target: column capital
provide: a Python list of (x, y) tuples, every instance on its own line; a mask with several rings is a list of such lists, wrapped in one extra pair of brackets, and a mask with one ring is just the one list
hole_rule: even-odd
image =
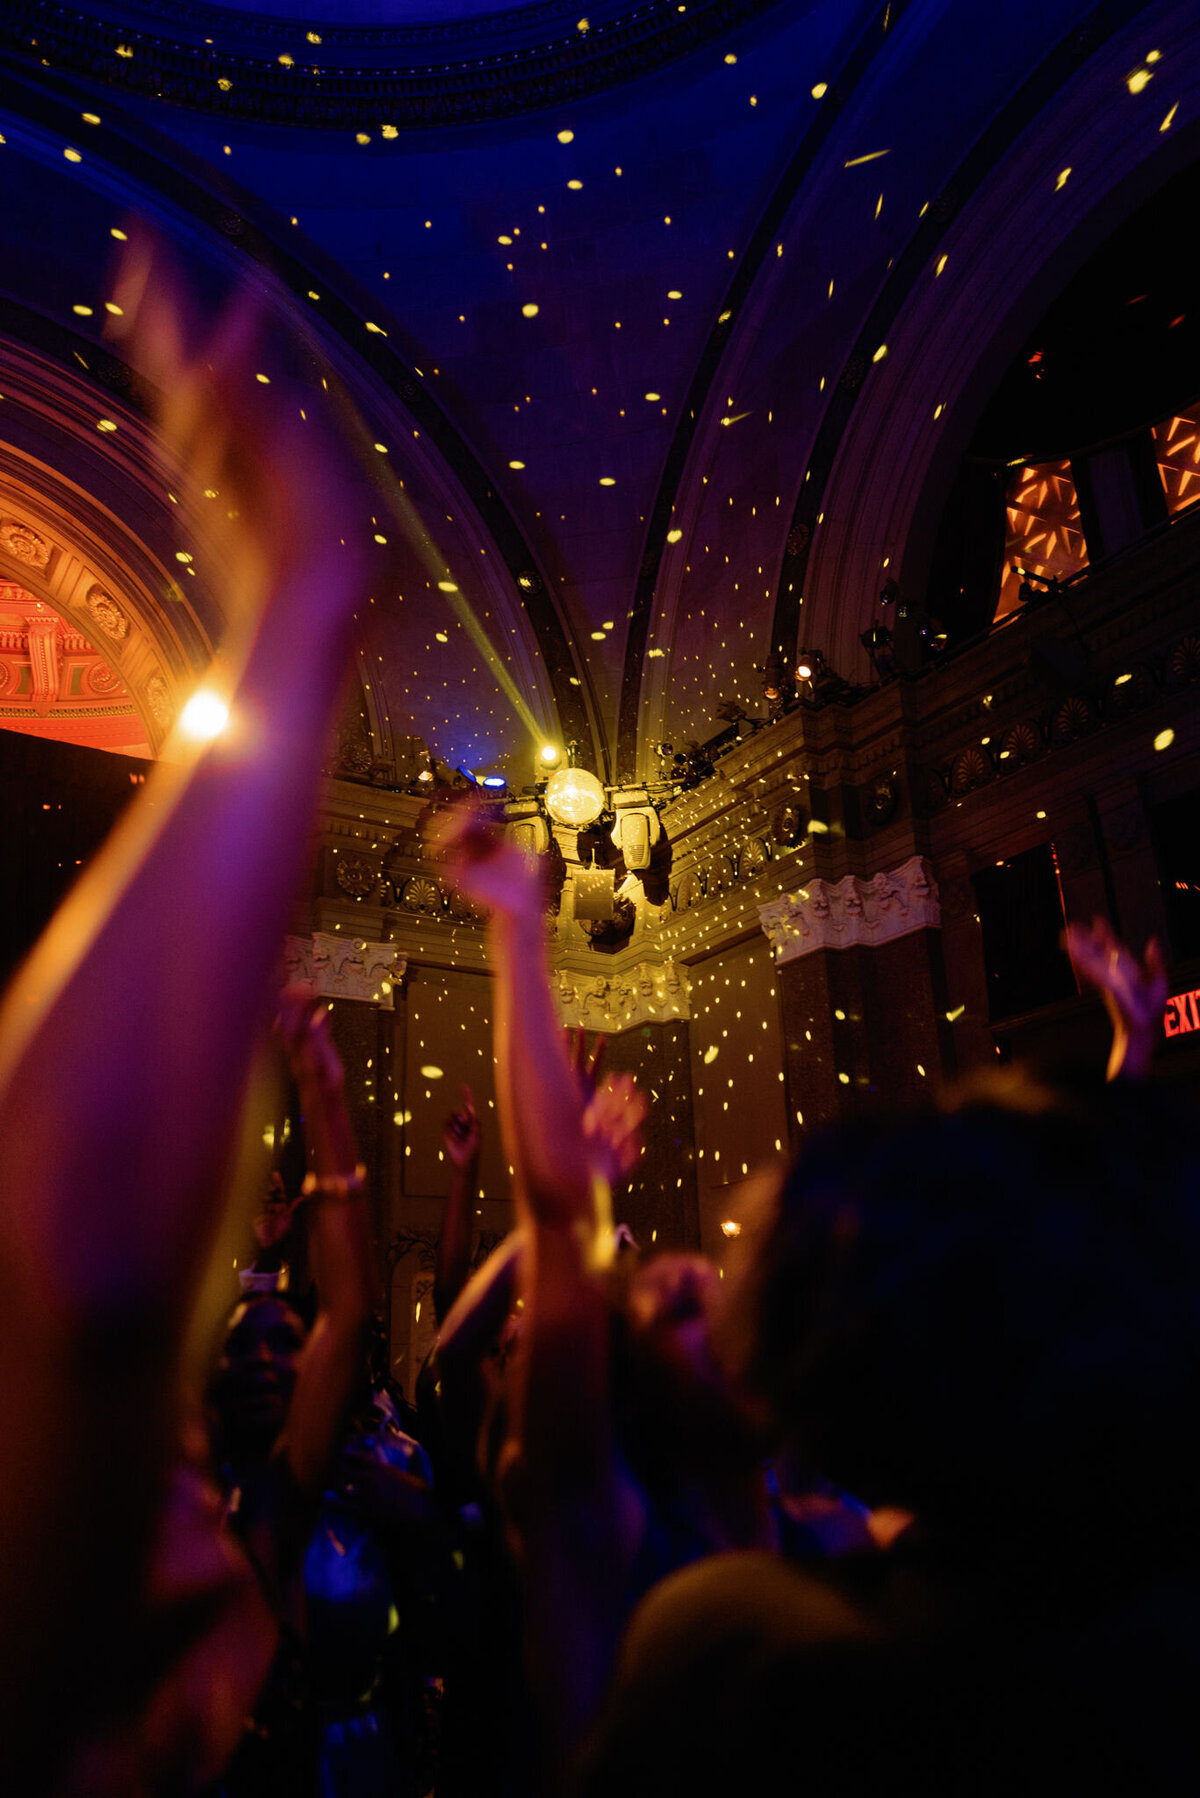
[(552, 988), (564, 1026), (585, 1028), (614, 1035), (645, 1024), (683, 1021), (690, 1017), (690, 985), (685, 967), (678, 963), (645, 961), (614, 975), (580, 973), (563, 967), (552, 974)]
[(288, 936), (285, 940), (284, 961), (287, 981), (313, 981), (320, 996), (332, 999), (345, 998), (374, 1003), (382, 1009), (394, 1010), (394, 993), (403, 983), (408, 963), (392, 943), (371, 942), (339, 933), (316, 932), (310, 937)]
[(865, 880), (850, 874), (834, 884), (815, 877), (796, 890), (759, 907), (760, 922), (771, 943), (777, 966), (820, 949), (880, 944), (927, 927), (940, 927), (941, 919), (937, 888), (930, 862), (918, 854), (890, 872), (880, 872)]

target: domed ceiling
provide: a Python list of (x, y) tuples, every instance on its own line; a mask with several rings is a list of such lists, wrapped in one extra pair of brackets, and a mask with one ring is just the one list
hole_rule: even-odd
[[(962, 451), (996, 382), (1050, 295), (1095, 246), (1100, 211), (1136, 207), (1135, 168), (1152, 187), (1193, 156), (1198, 27), (1188, 6), (1017, 1), (1004, 8), (815, 0), (536, 1), (503, 9), (467, 1), (233, 8), (164, 0), (119, 6), (9, 0), (0, 23), (1, 341), (97, 383), (97, 413), (136, 404), (110, 327), (120, 248), (113, 235), (140, 216), (167, 240), (201, 313), (249, 281), (272, 315), (261, 372), (326, 406), (359, 458), (363, 513), (346, 524), (371, 545), (371, 577), (360, 614), (359, 667), (367, 720), (385, 751), (419, 737), (448, 765), (527, 781), (536, 737), (570, 740), (604, 778), (654, 775), (659, 744), (711, 737), (722, 705), (762, 711), (764, 664), (804, 643), (824, 650), (849, 680), (871, 678), (857, 641), (884, 582), (917, 541), (888, 504), (859, 517), (857, 496), (888, 469), (910, 523)], [(204, 556), (193, 542), (189, 584), (164, 539), (160, 557), (207, 634)], [(33, 422), (0, 400), (0, 440), (34, 473)], [(958, 331), (956, 357), (934, 358), (927, 309), (934, 299)], [(1008, 280), (978, 285), (985, 255), (1004, 253)], [(893, 421), (868, 450), (862, 420)], [(104, 452), (121, 456), (124, 415)]]

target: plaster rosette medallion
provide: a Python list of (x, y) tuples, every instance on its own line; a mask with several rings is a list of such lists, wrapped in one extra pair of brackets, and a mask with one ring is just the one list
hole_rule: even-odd
[(124, 612), (112, 595), (98, 585), (93, 585), (87, 594), (86, 607), (92, 619), (103, 633), (115, 642), (119, 642), (126, 638), (129, 628), (128, 620)]
[(35, 570), (45, 568), (50, 560), (51, 546), (40, 534), (27, 524), (11, 518), (0, 518), (0, 547), (16, 560)]

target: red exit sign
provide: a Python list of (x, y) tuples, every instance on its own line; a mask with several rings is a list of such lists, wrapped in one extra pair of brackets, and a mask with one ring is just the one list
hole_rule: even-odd
[(1164, 1015), (1164, 1031), (1168, 1038), (1200, 1030), (1200, 988), (1171, 997), (1167, 1000)]

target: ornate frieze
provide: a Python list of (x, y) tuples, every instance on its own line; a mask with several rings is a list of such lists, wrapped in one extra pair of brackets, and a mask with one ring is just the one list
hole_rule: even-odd
[(311, 980), (322, 997), (352, 999), (376, 1003), (383, 1009), (394, 1010), (394, 990), (403, 980), (407, 964), (394, 944), (370, 942), (338, 934), (317, 932), (310, 937), (288, 936), (285, 940), (284, 962), (287, 982)]
[(662, 963), (642, 962), (618, 975), (586, 974), (562, 968), (553, 975), (554, 991), (563, 1025), (614, 1034), (647, 1024), (680, 1021), (690, 1017), (690, 990), (686, 968), (672, 961)]
[(781, 964), (817, 950), (884, 943), (926, 927), (939, 927), (941, 920), (937, 889), (931, 866), (923, 856), (914, 856), (896, 869), (864, 880), (850, 874), (834, 884), (814, 877), (804, 887), (758, 908), (762, 927), (771, 942), (777, 964)]

